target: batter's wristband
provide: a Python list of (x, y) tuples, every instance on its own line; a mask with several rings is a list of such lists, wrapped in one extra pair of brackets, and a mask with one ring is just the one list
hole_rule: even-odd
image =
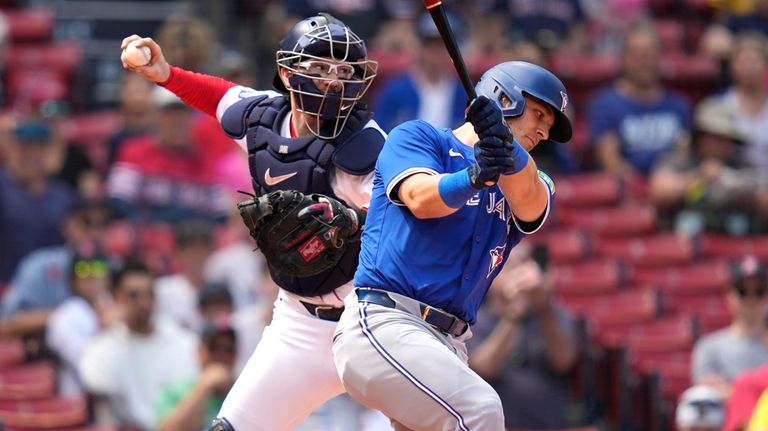
[(521, 171), (527, 166), (529, 159), (529, 155), (527, 151), (515, 140), (512, 141), (513, 147), (510, 157), (513, 161), (513, 168), (507, 171), (503, 172), (504, 175), (511, 175), (517, 173)]
[(467, 169), (460, 171), (442, 176), (438, 184), (438, 191), (441, 198), (446, 205), (451, 208), (460, 208), (479, 191), (471, 185), (470, 176)]

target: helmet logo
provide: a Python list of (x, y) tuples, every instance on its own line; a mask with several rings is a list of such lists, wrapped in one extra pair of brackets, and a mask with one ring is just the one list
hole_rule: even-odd
[(564, 91), (560, 91), (560, 93), (562, 101), (560, 111), (564, 113), (568, 105), (569, 99), (568, 101), (568, 96)]

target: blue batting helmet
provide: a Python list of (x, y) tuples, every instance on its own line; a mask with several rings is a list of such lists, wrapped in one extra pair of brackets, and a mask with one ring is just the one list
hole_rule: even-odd
[[(511, 61), (496, 65), (484, 73), (475, 87), (476, 93), (487, 97), (497, 102), (501, 108), (504, 117), (514, 117), (522, 115), (525, 107), (524, 93), (552, 106), (555, 117), (555, 122), (549, 132), (549, 139), (563, 143), (571, 139), (572, 133), (571, 123), (565, 112), (568, 102), (568, 96), (565, 88), (561, 81), (552, 73), (546, 69), (531, 63), (520, 61)], [(501, 99), (502, 95), (507, 97), (512, 103), (509, 107), (502, 106)]]

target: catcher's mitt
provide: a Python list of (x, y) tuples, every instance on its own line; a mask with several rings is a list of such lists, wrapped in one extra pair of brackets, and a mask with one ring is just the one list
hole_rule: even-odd
[(365, 222), (361, 217), (365, 214), (348, 208), (335, 199), (319, 194), (305, 195), (297, 191), (285, 190), (273, 192), (237, 203), (241, 216), (251, 235), (271, 266), (278, 271), (293, 276), (304, 277), (317, 274), (334, 266), (341, 258), (351, 241), (359, 241), (359, 227)]

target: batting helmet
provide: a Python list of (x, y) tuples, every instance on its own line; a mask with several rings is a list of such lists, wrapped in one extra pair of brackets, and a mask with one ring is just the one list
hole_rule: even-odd
[[(559, 142), (566, 142), (571, 139), (572, 129), (570, 121), (565, 112), (568, 102), (568, 96), (565, 88), (561, 81), (547, 69), (531, 63), (520, 61), (511, 61), (496, 65), (484, 73), (475, 87), (476, 93), (487, 97), (497, 102), (501, 108), (504, 117), (516, 117), (522, 115), (525, 107), (524, 93), (552, 106), (555, 117), (555, 122), (549, 132), (549, 139)], [(507, 97), (512, 103), (509, 107), (504, 107), (501, 103), (502, 95)]]
[[(331, 125), (325, 132), (321, 133), (318, 127), (311, 131), (322, 138), (332, 138), (337, 136), (350, 114), (354, 106), (367, 90), (376, 74), (377, 62), (368, 59), (365, 43), (341, 21), (328, 14), (322, 13), (316, 16), (305, 19), (297, 23), (281, 42), (280, 47), (276, 54), (278, 70), (273, 83), (277, 90), (285, 93), (289, 91), (296, 96), (297, 110), (311, 114)], [(288, 79), (291, 88), (286, 87), (278, 74), (282, 67), (292, 72)], [(352, 67), (355, 73), (341, 73), (337, 66), (342, 63)], [(321, 90), (317, 83), (321, 82), (328, 84)], [(332, 77), (328, 74), (332, 70), (336, 70), (336, 76)]]

